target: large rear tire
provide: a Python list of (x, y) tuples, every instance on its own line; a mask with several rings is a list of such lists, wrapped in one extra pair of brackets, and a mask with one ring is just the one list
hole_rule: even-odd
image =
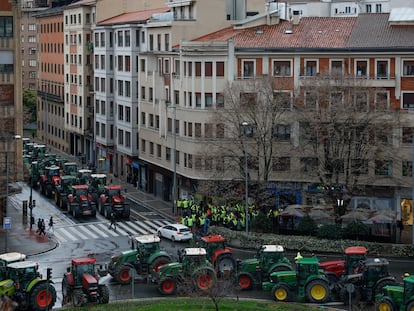
[(46, 282), (42, 282), (35, 285), (32, 289), (30, 295), (30, 304), (33, 310), (36, 311), (52, 310), (53, 307), (56, 301), (56, 290), (52, 284), (46, 284)]
[(394, 280), (390, 279), (386, 279), (386, 280), (381, 281), (375, 286), (374, 291), (374, 299), (375, 297), (375, 296), (382, 293), (383, 291), (383, 287), (390, 285), (397, 285), (397, 282)]
[(169, 257), (165, 256), (162, 256), (158, 257), (151, 263), (150, 268), (150, 272), (152, 271), (159, 272), (159, 270), (161, 266), (167, 264), (171, 262), (171, 260)]
[(108, 304), (109, 300), (109, 290), (106, 284), (101, 285), (103, 284), (99, 285), (98, 291), (100, 296), (100, 303), (103, 304)]
[(72, 302), (73, 306), (77, 307), (81, 307), (83, 305), (84, 301), (84, 297), (83, 293), (81, 289), (74, 289), (72, 293)]
[(231, 254), (224, 254), (220, 256), (219, 256), (215, 263), (215, 267), (217, 272), (221, 275), (225, 275), (234, 273), (236, 265), (236, 262), (234, 258)]
[[(396, 311), (396, 308), (394, 303), (391, 299), (387, 297), (383, 297), (375, 306), (375, 310), (378, 311)], [(414, 309), (414, 304), (412, 305), (413, 309), (411, 309), (407, 308), (407, 311), (413, 311)]]
[(68, 279), (66, 275), (64, 275), (62, 282), (62, 306), (70, 302), (70, 300), (72, 293), (71, 287), (70, 287)]
[(272, 297), (273, 297), (275, 301), (280, 301), (284, 302), (289, 300), (291, 295), (288, 286), (285, 284), (277, 284), (273, 287), (272, 292)]
[(407, 306), (406, 311), (414, 311), (414, 301), (411, 301)]
[(129, 284), (132, 282), (132, 278), (130, 274), (130, 267), (125, 265), (119, 265), (115, 268), (113, 278), (114, 276), (115, 281), (121, 284)]
[(328, 282), (321, 279), (317, 279), (310, 282), (309, 283), (306, 287), (306, 297), (310, 303), (323, 303), (327, 302), (330, 296), (330, 293), (329, 286)]

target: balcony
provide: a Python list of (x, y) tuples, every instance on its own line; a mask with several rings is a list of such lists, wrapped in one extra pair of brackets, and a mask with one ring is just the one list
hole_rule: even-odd
[[(391, 87), (396, 87), (396, 80), (394, 75), (380, 74), (382, 75), (363, 76), (365, 75), (353, 75), (343, 76), (344, 79), (355, 79), (355, 84), (364, 87), (375, 87), (382, 88)], [(308, 76), (302, 74), (299, 78), (299, 86), (309, 85), (309, 79), (320, 79), (322, 78), (328, 80), (328, 76), (322, 77), (318, 75)], [(331, 84), (334, 85), (338, 84), (339, 79), (336, 76), (329, 80)]]

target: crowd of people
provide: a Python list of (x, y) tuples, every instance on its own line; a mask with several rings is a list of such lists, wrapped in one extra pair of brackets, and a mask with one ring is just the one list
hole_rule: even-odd
[(192, 198), (177, 201), (177, 212), (180, 217), (181, 223), (191, 228), (194, 233), (206, 234), (210, 225), (227, 227), (232, 230), (237, 230), (241, 231), (246, 229), (246, 219), (250, 231), (252, 220), (259, 214), (259, 210), (255, 205), (251, 204), (247, 207), (248, 211), (246, 216), (246, 206), (241, 202), (234, 202), (223, 205), (219, 205), (211, 203), (206, 203), (203, 201), (198, 202)]

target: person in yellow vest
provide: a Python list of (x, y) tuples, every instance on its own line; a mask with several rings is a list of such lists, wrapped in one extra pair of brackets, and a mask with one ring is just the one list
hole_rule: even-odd
[(182, 213), (183, 201), (180, 199), (178, 199), (176, 203), (177, 205), (177, 214), (179, 215), (183, 215)]
[(189, 201), (186, 199), (185, 198), (182, 202), (183, 214), (184, 216), (188, 216), (189, 214), (188, 209), (189, 205)]
[(187, 215), (186, 219), (187, 217), (187, 225), (190, 229), (192, 233), (193, 231), (193, 219), (192, 217), (188, 217)]

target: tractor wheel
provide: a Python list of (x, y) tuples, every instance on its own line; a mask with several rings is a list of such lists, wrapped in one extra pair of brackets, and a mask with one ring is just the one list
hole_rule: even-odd
[(352, 292), (350, 293), (348, 292), (346, 284), (341, 288), (340, 293), (340, 300), (345, 304), (343, 305), (348, 306), (349, 304), (349, 297), (351, 294), (351, 304), (354, 305), (358, 303), (361, 299), (361, 290), (359, 286), (355, 286)]
[(252, 288), (253, 286), (253, 278), (251, 274), (246, 272), (243, 272), (239, 274), (237, 278), (237, 283), (242, 290), (248, 290)]
[(207, 290), (213, 286), (216, 282), (216, 275), (214, 270), (210, 268), (201, 268), (194, 271), (193, 276), (194, 283), (196, 287), (200, 290)]
[(114, 274), (113, 276), (116, 281), (121, 284), (130, 284), (132, 281), (132, 279), (130, 275), (130, 267), (125, 265), (118, 265), (115, 269)]
[(397, 285), (397, 282), (395, 280), (389, 279), (385, 279), (387, 280), (380, 281), (374, 288), (374, 299), (375, 297), (375, 296), (382, 293), (383, 287), (390, 285)]
[(74, 307), (79, 307), (83, 305), (84, 301), (84, 295), (81, 289), (74, 289), (72, 293), (72, 303)]
[(175, 279), (171, 277), (167, 277), (161, 282), (158, 288), (158, 289), (161, 294), (168, 295), (172, 295), (176, 293), (177, 289), (177, 284)]
[(412, 301), (407, 305), (406, 310), (407, 311), (414, 311), (414, 301)]
[(306, 287), (306, 298), (310, 301), (308, 302), (317, 303), (325, 303), (329, 299), (330, 293), (329, 286), (328, 282), (325, 281), (320, 279), (318, 279), (311, 281)]
[[(375, 309), (377, 311), (395, 311), (397, 310), (394, 303), (391, 298), (386, 297), (384, 297), (376, 304)], [(414, 309), (414, 304), (413, 304), (411, 309), (409, 308), (405, 309), (408, 311), (413, 311)]]
[(236, 263), (235, 259), (234, 258), (231, 254), (223, 254), (216, 260), (215, 265), (216, 271), (221, 275), (231, 274), (235, 271)]
[(52, 310), (53, 307), (56, 301), (56, 291), (52, 284), (47, 285), (46, 282), (42, 282), (35, 285), (32, 289), (30, 293), (30, 304), (33, 310), (37, 311)]
[(107, 286), (108, 285), (99, 285), (98, 292), (100, 297), (99, 298), (101, 304), (108, 304), (109, 300), (109, 290)]
[(280, 284), (275, 285), (272, 290), (272, 297), (273, 297), (275, 301), (282, 301), (284, 302), (289, 300), (290, 298), (290, 291), (287, 285), (285, 284), (280, 283)]
[(169, 257), (165, 256), (160, 256), (153, 260), (151, 264), (150, 265), (150, 271), (160, 272), (159, 271), (160, 267), (163, 265), (167, 264), (171, 262), (171, 260)]

